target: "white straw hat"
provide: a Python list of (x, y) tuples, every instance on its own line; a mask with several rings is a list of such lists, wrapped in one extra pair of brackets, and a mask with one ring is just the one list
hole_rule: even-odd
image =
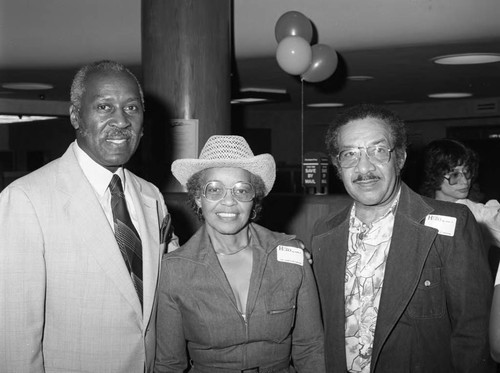
[(180, 159), (176, 160), (172, 163), (171, 170), (173, 174), (182, 185), (186, 185), (189, 178), (194, 174), (202, 170), (210, 168), (231, 167), (242, 168), (262, 178), (265, 185), (266, 195), (269, 193), (273, 186), (276, 175), (276, 168), (273, 156), (269, 154), (263, 154), (255, 156), (244, 138), (240, 136), (228, 136), (216, 135), (209, 138), (201, 151), (198, 159)]

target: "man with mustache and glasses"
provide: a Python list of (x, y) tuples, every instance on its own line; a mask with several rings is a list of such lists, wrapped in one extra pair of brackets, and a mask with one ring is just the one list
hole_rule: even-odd
[(406, 134), (404, 122), (389, 110), (370, 105), (359, 105), (349, 109), (339, 116), (329, 128), (326, 139), (329, 154), (348, 193), (354, 200), (352, 205), (317, 222), (312, 237), (313, 266), (319, 289), (325, 332), (326, 370), (330, 372), (491, 372), (496, 370), (489, 355), (488, 338), (488, 320), (492, 289), (492, 280), (477, 223), (467, 206), (421, 197), (401, 181), (401, 171), (406, 159)]
[(0, 372), (150, 372), (154, 363), (156, 343), (155, 327), (158, 277), (162, 254), (178, 246), (177, 238), (171, 233), (169, 216), (162, 195), (155, 186), (123, 168), (136, 150), (143, 132), (143, 92), (135, 76), (121, 64), (110, 61), (99, 61), (83, 67), (76, 73), (71, 89), (70, 121), (76, 131), (76, 139), (61, 157), (9, 185), (0, 195), (0, 291), (3, 299), (0, 305)]

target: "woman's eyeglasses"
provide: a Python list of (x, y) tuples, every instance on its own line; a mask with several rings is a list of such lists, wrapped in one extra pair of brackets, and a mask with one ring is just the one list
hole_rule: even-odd
[(449, 173), (443, 177), (448, 181), (449, 185), (455, 185), (459, 182), (461, 177), (463, 176), (466, 180), (470, 180), (472, 177), (472, 172), (468, 170), (460, 171), (457, 170)]
[(203, 189), (202, 194), (207, 200), (214, 202), (221, 200), (226, 196), (228, 190), (230, 190), (233, 197), (237, 200), (241, 202), (249, 202), (253, 200), (255, 196), (255, 191), (251, 183), (243, 182), (236, 182), (233, 186), (229, 188), (225, 186), (222, 182), (218, 181), (209, 181)]

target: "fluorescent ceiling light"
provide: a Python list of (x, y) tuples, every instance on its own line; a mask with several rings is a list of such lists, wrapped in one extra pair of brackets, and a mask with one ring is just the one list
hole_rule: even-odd
[(342, 107), (345, 105), (342, 103), (313, 103), (311, 104), (307, 104), (308, 107), (315, 108), (327, 108), (338, 107)]
[(240, 89), (236, 96), (231, 99), (231, 104), (246, 104), (259, 103), (278, 102), (282, 102), (289, 101), (290, 97), (285, 89), (268, 88), (248, 87), (244, 88)]
[(287, 93), (286, 89), (266, 88), (254, 88), (246, 87), (248, 88), (244, 88), (240, 89), (240, 92), (253, 92), (266, 93), (285, 94)]
[(0, 115), (0, 124), (20, 123), (25, 122), (40, 121), (45, 120), (49, 120), (59, 118), (55, 116), (36, 116), (14, 115)]
[(438, 93), (428, 94), (428, 97), (433, 98), (458, 98), (471, 97), (472, 95), (472, 93), (462, 92), (448, 92), (444, 93)]
[(231, 104), (248, 103), (265, 102), (270, 101), (270, 100), (263, 98), (241, 98), (239, 99), (235, 99), (231, 100)]
[(374, 79), (374, 77), (365, 75), (354, 75), (350, 76), (347, 76), (347, 79), (353, 81), (364, 81)]
[(434, 63), (448, 65), (480, 64), (499, 62), (500, 60), (500, 54), (492, 53), (466, 53), (464, 54), (459, 54), (439, 56), (431, 59)]
[(6, 89), (23, 90), (47, 90), (52, 89), (55, 87), (54, 86), (50, 84), (40, 83), (33, 83), (23, 82), (25, 83), (17, 82), (14, 82), (10, 83), (5, 83), (1, 85), (2, 87)]

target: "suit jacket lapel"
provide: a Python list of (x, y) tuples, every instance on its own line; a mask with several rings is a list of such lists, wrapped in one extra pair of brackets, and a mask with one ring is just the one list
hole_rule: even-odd
[(341, 366), (345, 370), (346, 363), (345, 344), (345, 313), (345, 278), (346, 256), (348, 244), (349, 214), (353, 205), (350, 205), (337, 215), (332, 218), (332, 221), (326, 223), (331, 229), (327, 232), (314, 238), (313, 245), (314, 249), (313, 266), (314, 271), (318, 279), (318, 283), (321, 299), (324, 321), (326, 329), (325, 333), (327, 337), (326, 354), (334, 354), (331, 360), (335, 362), (335, 367), (341, 370)]
[(74, 240), (82, 240), (82, 245), (101, 267), (103, 271), (114, 283), (140, 317), (142, 311), (138, 298), (112, 230), (93, 189), (80, 168), (71, 146), (61, 158), (60, 169), (57, 177), (59, 189), (67, 198), (66, 205), (69, 217), (80, 224), (74, 226)]
[(159, 238), (159, 228), (157, 199), (145, 193), (137, 178), (125, 169), (126, 178), (130, 193), (135, 201), (139, 202), (140, 206), (137, 206), (136, 211), (137, 218), (139, 222), (143, 253), (143, 286), (144, 306), (143, 315), (144, 325), (148, 324), (154, 301), (157, 284), (161, 254)]
[(436, 231), (421, 224), (426, 215), (432, 212), (432, 208), (425, 203), (419, 196), (411, 191), (407, 186), (403, 185), (395, 219), (389, 254), (386, 265), (383, 288), (380, 303), (372, 357), (372, 367), (375, 366), (382, 347), (394, 327), (409, 303), (415, 291), (427, 257), (436, 236)]

